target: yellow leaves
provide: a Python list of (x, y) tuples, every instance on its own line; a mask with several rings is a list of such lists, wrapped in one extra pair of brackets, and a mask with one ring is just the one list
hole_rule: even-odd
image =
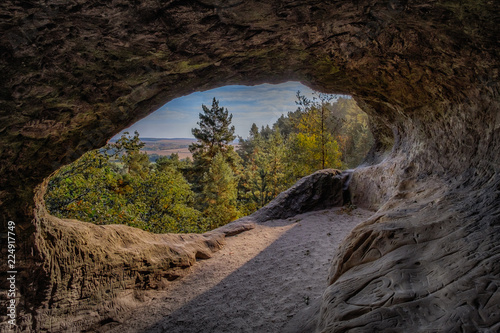
[(297, 134), (297, 142), (298, 146), (302, 149), (313, 151), (318, 150), (315, 148), (317, 148), (320, 142), (320, 138), (316, 134), (312, 134), (302, 133), (302, 132)]

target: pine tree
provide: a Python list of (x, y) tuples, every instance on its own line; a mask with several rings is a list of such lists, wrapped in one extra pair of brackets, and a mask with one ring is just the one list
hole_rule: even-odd
[(361, 163), (371, 147), (373, 143), (373, 137), (369, 127), (368, 116), (363, 112), (352, 98), (339, 98), (336, 104), (337, 109), (341, 112), (346, 120), (340, 131), (341, 137), (339, 141), (341, 148), (343, 161), (348, 167), (353, 168), (357, 166)]
[(204, 207), (203, 212), (209, 225), (209, 229), (213, 229), (226, 224), (239, 217), (239, 213), (236, 207), (237, 203), (237, 191), (238, 179), (234, 174), (230, 166), (226, 161), (222, 153), (219, 152), (215, 155), (210, 164), (208, 171), (204, 173), (202, 181), (203, 187), (201, 195), (202, 199), (202, 203)]
[(245, 139), (240, 136), (238, 137), (239, 139), (239, 147), (238, 152), (237, 152), (242, 159), (244, 161), (248, 161), (253, 153), (255, 148), (255, 144), (256, 142), (260, 137), (258, 126), (254, 123), (253, 123), (249, 132), (249, 135), (247, 139)]
[(113, 149), (109, 149), (114, 151), (114, 155), (123, 163), (126, 169), (126, 172), (132, 175), (137, 175), (144, 178), (150, 170), (150, 162), (147, 154), (140, 151), (145, 145), (139, 138), (139, 134), (136, 130), (133, 137), (131, 137), (128, 132), (124, 132), (120, 139), (113, 145)]
[(195, 166), (203, 171), (207, 170), (212, 160), (217, 153), (221, 153), (234, 169), (236, 163), (234, 149), (230, 144), (235, 138), (234, 132), (235, 130), (234, 126), (230, 126), (232, 119), (232, 114), (229, 114), (228, 110), (219, 106), (219, 102), (214, 96), (211, 109), (202, 104), (203, 113), (199, 114), (200, 121), (198, 122), (199, 128), (192, 129), (192, 133), (198, 141), (190, 145), (189, 149), (193, 156)]
[[(268, 203), (282, 191), (287, 188), (287, 184), (285, 180), (285, 166), (284, 162), (285, 156), (285, 145), (279, 129), (275, 128), (267, 139), (261, 134), (250, 136), (246, 143), (254, 148), (249, 154), (245, 153), (245, 165), (241, 192), (241, 203), (245, 213), (249, 214)], [(240, 149), (239, 153), (243, 154)]]
[(298, 133), (295, 126), (299, 121), (302, 114), (301, 110), (297, 109), (296, 111), (292, 112), (288, 112), (286, 116), (282, 115), (273, 125), (273, 129), (279, 129), (280, 133), (285, 141), (289, 136), (293, 133)]
[(303, 113), (297, 126), (299, 133), (297, 137), (300, 145), (308, 148), (311, 160), (317, 169), (322, 169), (334, 167), (338, 167), (341, 165), (336, 159), (339, 153), (334, 135), (338, 134), (344, 120), (343, 118), (334, 114), (331, 101), (336, 97), (334, 95), (320, 94), (311, 100), (302, 95), (298, 91), (297, 95), (299, 110)]
[(342, 168), (341, 154), (338, 143), (335, 137), (344, 120), (334, 114), (331, 101), (335, 98), (331, 95), (319, 94), (319, 98), (315, 97), (311, 100), (302, 95), (298, 91), (297, 96), (298, 111), (302, 112), (300, 117), (295, 123), (296, 133), (290, 134), (288, 145), (290, 172), (290, 179), (299, 178), (312, 173), (317, 170), (327, 168)]

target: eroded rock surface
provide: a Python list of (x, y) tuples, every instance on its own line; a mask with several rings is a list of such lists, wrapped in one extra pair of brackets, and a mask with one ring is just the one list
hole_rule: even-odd
[[(294, 79), (324, 91), (351, 94), (370, 116), (376, 142), (365, 166), (354, 171), (350, 189), (354, 203), (377, 210), (378, 217), (358, 227), (344, 244), (331, 269), (330, 284), (324, 296), (317, 330), (327, 332), (390, 330), (407, 331), (498, 331), (499, 257), (500, 116), (499, 51), (500, 3), (489, 0), (459, 2), (439, 1), (228, 1), (206, 0), (180, 2), (172, 1), (6, 1), (0, 2), (0, 67), (3, 75), (0, 81), (0, 176), (1, 232), (5, 232), (7, 220), (17, 221), (17, 268), (19, 272), (19, 311), (23, 327), (38, 331), (49, 330), (43, 314), (84, 301), (71, 281), (98, 281), (94, 294), (106, 295), (107, 281), (80, 267), (93, 253), (96, 265), (104, 268), (107, 258), (118, 258), (119, 265), (148, 266), (135, 260), (143, 257), (113, 254), (114, 246), (99, 248), (90, 239), (98, 236), (97, 228), (74, 222), (51, 221), (33, 199), (36, 187), (57, 168), (76, 159), (89, 149), (100, 147), (113, 135), (175, 97), (228, 84), (276, 83)], [(146, 250), (164, 236), (147, 236), (139, 232), (137, 248)], [(169, 261), (161, 256), (153, 270)], [(71, 250), (71, 258), (59, 255), (62, 250)], [(105, 233), (110, 239), (117, 230), (109, 229)]]
[[(42, 262), (44, 271), (49, 272), (50, 282), (43, 280), (44, 276), (35, 276), (36, 284), (48, 283), (52, 288), (46, 291), (44, 302), (34, 313), (21, 313), (25, 320), (36, 320), (37, 327), (36, 331), (48, 331), (52, 332), (94, 330), (105, 324), (121, 312), (129, 311), (141, 303), (141, 292), (148, 289), (162, 290), (172, 281), (184, 276), (197, 261), (211, 258), (212, 254), (223, 247), (226, 238), (254, 228), (255, 224), (249, 221), (237, 221), (204, 234), (154, 234), (123, 225), (110, 225), (102, 226), (75, 220), (61, 219), (52, 216), (47, 213), (43, 199), (48, 179), (37, 192), (36, 201), (36, 222), (39, 223), (36, 243), (43, 254), (54, 261)], [(133, 297), (126, 297), (123, 291), (133, 291)], [(30, 277), (22, 275), (25, 282)], [(32, 270), (23, 274), (34, 274)]]
[(249, 216), (248, 219), (260, 222), (276, 219), (283, 219), (306, 212), (341, 206), (344, 204), (343, 189), (347, 176), (338, 170), (332, 169), (325, 169), (316, 172), (309, 176), (304, 177), (289, 189), (279, 194), (278, 196), (265, 206)]

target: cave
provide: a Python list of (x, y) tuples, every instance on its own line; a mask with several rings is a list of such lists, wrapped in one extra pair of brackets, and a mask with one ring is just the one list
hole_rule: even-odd
[[(107, 303), (122, 289), (153, 288), (157, 277), (174, 278), (180, 268), (194, 264), (197, 253), (207, 254), (223, 245), (225, 235), (247, 228), (244, 222), (207, 235), (155, 235), (124, 228), (98, 228), (76, 221), (64, 222), (49, 215), (42, 204), (47, 177), (61, 166), (72, 162), (88, 150), (103, 146), (108, 139), (174, 98), (230, 84), (250, 85), (298, 81), (318, 91), (351, 95), (370, 117), (375, 143), (364, 165), (353, 172), (349, 190), (355, 204), (376, 211), (375, 215), (353, 230), (331, 262), (328, 285), (310, 331), (323, 332), (425, 331), (470, 332), (500, 331), (500, 118), (499, 51), (500, 3), (495, 1), (335, 1), (202, 0), (184, 1), (5, 1), (1, 3), (0, 153), (2, 162), (0, 176), (1, 234), (6, 239), (9, 221), (15, 222), (17, 303), (17, 322), (21, 330), (50, 331), (50, 320), (66, 320), (79, 309), (113, 307)], [(86, 322), (88, 326), (108, 320), (105, 315)], [(6, 242), (2, 242), (2, 258), (8, 257)], [(6, 260), (2, 260), (2, 275), (9, 270)], [(122, 249), (135, 245), (134, 256)], [(1, 289), (10, 289), (3, 277)], [(2, 308), (10, 301), (2, 297)]]

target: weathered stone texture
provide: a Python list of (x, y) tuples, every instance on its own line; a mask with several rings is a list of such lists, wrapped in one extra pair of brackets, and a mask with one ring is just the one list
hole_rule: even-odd
[[(141, 269), (147, 265), (139, 260), (150, 255), (151, 271), (158, 272), (170, 259), (154, 251), (152, 245), (172, 236), (151, 236), (137, 231), (137, 255), (125, 256), (123, 241), (131, 230), (118, 227), (96, 227), (76, 222), (66, 222), (48, 217), (33, 200), (35, 187), (60, 166), (76, 159), (89, 149), (100, 147), (113, 135), (175, 97), (228, 84), (276, 83), (294, 79), (324, 91), (351, 94), (371, 118), (376, 141), (365, 166), (355, 171), (350, 185), (354, 203), (378, 210), (376, 217), (357, 228), (343, 245), (331, 268), (330, 285), (325, 293), (318, 322), (318, 332), (365, 331), (497, 331), (499, 310), (500, 178), (499, 2), (488, 0), (454, 2), (442, 0), (430, 1), (215, 1), (18, 1), (8, 0), (0, 3), (0, 160), (0, 224), (3, 233), (8, 220), (15, 220), (18, 227), (18, 267), (22, 281), (20, 313), (32, 318), (23, 323), (36, 330), (48, 330), (42, 312), (59, 311), (81, 301), (80, 291), (106, 295), (108, 277), (127, 265)], [(99, 229), (112, 245), (97, 247)], [(127, 281), (131, 283), (135, 268), (126, 268)], [(80, 281), (97, 281), (95, 288)], [(95, 270), (84, 269), (86, 263), (93, 263)], [(184, 257), (194, 259), (191, 249)], [(111, 258), (114, 265), (104, 269)]]
[(283, 219), (306, 212), (342, 206), (344, 204), (342, 187), (345, 181), (346, 175), (342, 174), (339, 170), (329, 169), (325, 169), (316, 172), (299, 180), (295, 185), (280, 194), (268, 204), (248, 217), (251, 220), (262, 222), (275, 219)]
[[(47, 214), (43, 198), (48, 180), (46, 180), (38, 190), (35, 198), (37, 231), (34, 242), (42, 257), (51, 259), (33, 263), (32, 268), (42, 264), (42, 274), (37, 269), (27, 270), (23, 269), (18, 276), (20, 283), (29, 282), (30, 285), (19, 284), (20, 290), (26, 302), (40, 302), (31, 314), (24, 308), (20, 308), (20, 316), (36, 327), (35, 331), (44, 331), (55, 332), (69, 330), (93, 330), (106, 322), (119, 320), (122, 312), (132, 309), (144, 302), (144, 291), (150, 289), (160, 290), (168, 286), (169, 282), (181, 277), (189, 272), (189, 267), (195, 264), (197, 260), (208, 259), (225, 244), (225, 238), (254, 228), (255, 224), (248, 221), (238, 221), (204, 234), (154, 234), (123, 225), (113, 225), (101, 226), (75, 220), (60, 219)], [(32, 294), (37, 291), (41, 294)]]

